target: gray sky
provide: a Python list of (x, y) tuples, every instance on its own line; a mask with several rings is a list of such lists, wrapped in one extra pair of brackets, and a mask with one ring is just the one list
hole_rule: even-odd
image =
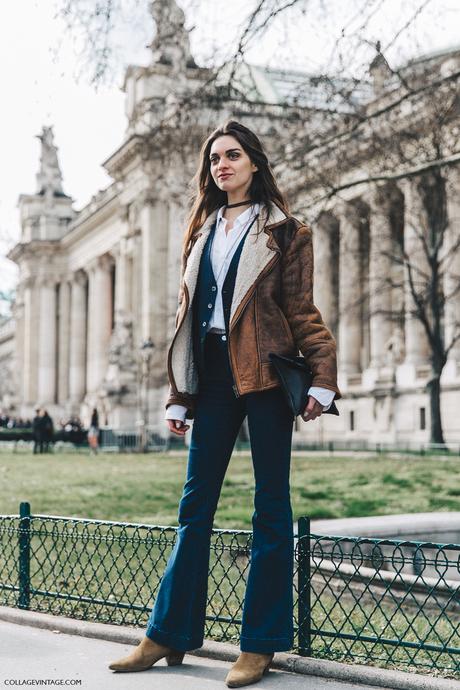
[[(120, 89), (123, 72), (128, 63), (147, 63), (148, 51), (144, 48), (154, 34), (153, 23), (144, 9), (132, 13), (133, 0), (124, 0), (126, 20), (114, 36), (114, 69), (111, 82), (96, 90), (89, 85), (87, 75), (81, 73), (81, 62), (76, 55), (79, 43), (73, 44), (61, 21), (55, 17), (56, 0), (17, 0), (0, 4), (0, 59), (3, 94), (0, 116), (0, 147), (3, 162), (0, 202), (0, 291), (13, 287), (17, 277), (16, 266), (2, 257), (19, 237), (19, 221), (17, 199), (20, 193), (34, 193), (39, 156), (39, 142), (36, 136), (44, 125), (53, 125), (64, 181), (64, 190), (74, 198), (76, 208), (81, 208), (95, 192), (111, 183), (100, 163), (122, 142), (125, 128), (124, 95)], [(380, 39), (384, 48), (398, 27), (402, 27), (422, 0), (369, 0), (365, 3), (367, 15), (362, 10), (363, 0), (303, 0), (293, 12), (285, 15), (254, 43), (247, 57), (252, 63), (304, 70), (311, 73), (336, 70), (362, 74), (373, 52), (368, 43), (356, 40), (356, 35), (365, 18), (370, 16), (365, 36), (370, 43)], [(235, 37), (254, 2), (248, 0), (178, 0), (186, 12), (188, 28), (194, 27), (191, 36), (192, 51), (199, 64), (207, 65), (230, 56), (235, 49)], [(404, 33), (388, 50), (387, 55), (394, 66), (413, 56), (459, 44), (458, 31), (460, 12), (460, 0), (430, 0), (408, 32)], [(343, 30), (343, 37), (337, 47), (336, 40)], [(272, 0), (273, 7), (282, 4)], [(324, 7), (335, 10), (326, 13)]]

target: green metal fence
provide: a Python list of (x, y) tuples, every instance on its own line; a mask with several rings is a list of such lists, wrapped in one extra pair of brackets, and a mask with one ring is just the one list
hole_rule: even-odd
[[(411, 666), (456, 677), (460, 672), (460, 545), (310, 534), (309, 518), (300, 518), (295, 539), (295, 565), (293, 574), (295, 639), (293, 651), (302, 655), (404, 668)], [(175, 541), (177, 528), (42, 515), (31, 515), (29, 503), (20, 503), (20, 515), (0, 516), (0, 604), (81, 619), (123, 625), (145, 627), (161, 576)], [(205, 637), (238, 643), (243, 600), (250, 557), (252, 532), (214, 529), (212, 533)]]

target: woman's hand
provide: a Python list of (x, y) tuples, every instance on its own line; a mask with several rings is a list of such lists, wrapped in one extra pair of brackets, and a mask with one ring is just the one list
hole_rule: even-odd
[(184, 436), (186, 432), (190, 427), (190, 426), (179, 420), (168, 419), (167, 422), (168, 422), (169, 430), (173, 433), (180, 436)]
[(301, 416), (304, 421), (309, 421), (314, 419), (322, 415), (323, 409), (323, 405), (312, 396), (310, 394), (306, 408)]

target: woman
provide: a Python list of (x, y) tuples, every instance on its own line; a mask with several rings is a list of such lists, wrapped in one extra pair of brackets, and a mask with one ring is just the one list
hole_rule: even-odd
[(87, 436), (90, 449), (90, 454), (97, 454), (99, 446), (99, 418), (97, 409), (93, 408), (90, 425)]
[(131, 655), (109, 666), (116, 671), (143, 671), (165, 656), (168, 664), (181, 664), (185, 652), (203, 644), (211, 529), (225, 473), (242, 421), (248, 417), (255, 485), (252, 552), (244, 603), (240, 642), (241, 654), (225, 680), (230, 688), (257, 682), (269, 666), (275, 651), (288, 650), (293, 646), (293, 527), (289, 488), (289, 477), (293, 419), (268, 356), (271, 351), (290, 356), (303, 352), (315, 374), (303, 418), (306, 422), (320, 416), (340, 394), (336, 379), (336, 343), (312, 300), (312, 231), (289, 214), (285, 199), (278, 188), (258, 136), (239, 123), (232, 120), (212, 133), (203, 145), (197, 178), (198, 191), (184, 240), (180, 293), (175, 332), (168, 355), (169, 396), (166, 417), (171, 432), (183, 436), (189, 428), (186, 419), (194, 419), (187, 469), (187, 477), (179, 507), (179, 529), (142, 642)]

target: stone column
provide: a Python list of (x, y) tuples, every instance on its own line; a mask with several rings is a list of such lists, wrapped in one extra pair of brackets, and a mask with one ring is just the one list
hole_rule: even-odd
[(360, 254), (360, 231), (361, 217), (357, 206), (352, 203), (341, 203), (336, 209), (340, 224), (339, 286), (339, 328), (338, 349), (339, 367), (342, 374), (357, 374), (361, 368), (361, 347), (362, 343), (361, 322), (361, 306), (362, 298), (360, 274), (361, 259)]
[(130, 289), (131, 295), (131, 307), (133, 322), (133, 342), (138, 345), (142, 341), (141, 330), (142, 296), (141, 253), (141, 235), (137, 234), (129, 238), (128, 242), (131, 283)]
[[(167, 343), (168, 309), (168, 277), (167, 273), (168, 251), (169, 221), (170, 215), (168, 202), (158, 201), (146, 203), (141, 212), (141, 242), (142, 290), (141, 300), (142, 308), (142, 330), (136, 346), (150, 337), (154, 344), (150, 367), (151, 375), (150, 379), (152, 389), (160, 389), (165, 380), (165, 355)], [(154, 404), (153, 397), (150, 403)]]
[(454, 337), (458, 337), (449, 353), (449, 359), (460, 363), (460, 165), (449, 169), (447, 188), (447, 204), (448, 228), (446, 233), (444, 275), (445, 315), (445, 343), (448, 348)]
[(39, 345), (38, 368), (38, 395), (40, 404), (53, 404), (56, 400), (57, 363), (56, 350), (57, 341), (56, 284), (53, 278), (42, 278), (40, 282), (39, 315), (39, 332), (38, 341)]
[(142, 266), (142, 339), (152, 337), (156, 348), (161, 349), (166, 339), (167, 303), (167, 277), (166, 273), (169, 223), (169, 211), (166, 202), (146, 203), (141, 212), (142, 252), (141, 256)]
[(387, 186), (376, 185), (370, 192), (367, 197), (370, 207), (369, 291), (370, 347), (370, 367), (379, 368), (385, 365), (388, 345), (392, 335), (391, 307), (392, 309), (392, 284), (393, 244), (390, 214), (392, 202), (392, 190)]
[(69, 397), (69, 356), (70, 334), (70, 284), (64, 279), (60, 284), (59, 289), (58, 312), (58, 403), (65, 404)]
[(103, 255), (92, 262), (89, 268), (88, 313), (88, 334), (87, 349), (88, 355), (87, 360), (88, 364), (87, 371), (87, 392), (95, 392), (99, 387), (106, 372), (108, 361), (108, 350), (112, 326), (112, 293), (111, 270), (113, 262), (110, 256)]
[[(424, 275), (430, 274), (426, 254), (423, 247), (422, 238), (427, 232), (428, 225), (425, 211), (418, 186), (419, 182), (416, 178), (409, 178), (399, 184), (404, 194), (404, 248), (409, 260), (413, 282), (417, 293), (423, 292), (426, 288), (426, 279)], [(405, 277), (405, 363), (413, 365), (426, 364), (429, 360), (429, 349), (425, 330), (421, 322), (415, 315), (416, 305), (412, 297), (409, 281), (409, 272), (406, 266)]]
[(95, 347), (94, 343), (95, 339), (96, 317), (95, 307), (97, 298), (96, 295), (96, 284), (95, 275), (97, 263), (97, 258), (86, 265), (88, 279), (87, 292), (87, 311), (86, 354), (86, 383), (85, 387), (87, 393), (94, 390), (95, 366), (94, 360), (95, 356)]
[(96, 304), (96, 314), (99, 316), (96, 322), (95, 351), (95, 374), (98, 387), (105, 376), (108, 362), (108, 351), (112, 327), (112, 304), (113, 300), (111, 271), (113, 264), (112, 258), (107, 255), (100, 257), (97, 266), (95, 278), (97, 287), (96, 292), (97, 299)]
[(132, 314), (131, 310), (132, 306), (132, 277), (131, 273), (132, 267), (132, 263), (128, 251), (127, 242), (126, 238), (122, 238), (115, 253), (116, 270), (115, 275), (115, 319), (128, 317), (132, 320)]
[(337, 305), (335, 285), (335, 277), (338, 269), (335, 264), (336, 254), (333, 250), (333, 242), (338, 236), (338, 221), (331, 213), (322, 213), (313, 230), (314, 270), (314, 302), (320, 311), (324, 321), (329, 328), (333, 327), (337, 321)]
[(86, 388), (86, 344), (87, 322), (87, 296), (86, 292), (87, 278), (85, 273), (80, 270), (75, 273), (72, 280), (71, 287), (70, 329), (69, 396), (74, 409), (83, 399)]
[(14, 336), (15, 340), (14, 351), (14, 362), (13, 367), (15, 383), (15, 388), (17, 401), (20, 405), (25, 401), (24, 390), (24, 337), (24, 284), (19, 284), (13, 310), (13, 315), (15, 326)]
[(31, 378), (31, 368), (30, 355), (32, 335), (31, 323), (32, 303), (32, 297), (31, 280), (29, 279), (24, 281), (23, 288), (23, 311), (24, 317), (23, 332), (24, 344), (23, 348), (22, 385), (22, 394), (24, 403), (30, 402), (37, 396), (32, 397), (31, 392), (32, 383)]
[(35, 278), (31, 277), (24, 282), (24, 351), (23, 384), (24, 402), (35, 405), (37, 403), (38, 391), (38, 346), (39, 324), (39, 292)]

